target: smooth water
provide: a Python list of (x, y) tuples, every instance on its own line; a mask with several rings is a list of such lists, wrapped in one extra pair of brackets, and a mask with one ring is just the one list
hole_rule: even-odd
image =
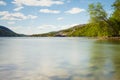
[(120, 80), (120, 41), (110, 41), (106, 40), (104, 41), (100, 41), (95, 39), (79, 38), (0, 38), (0, 80)]

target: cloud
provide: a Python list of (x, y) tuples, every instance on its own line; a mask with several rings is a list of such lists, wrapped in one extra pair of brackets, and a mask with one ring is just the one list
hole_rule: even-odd
[(33, 26), (31, 25), (30, 27), (29, 25), (25, 27), (23, 26), (13, 26), (15, 25), (9, 26), (9, 28), (18, 33), (23, 34), (36, 34), (45, 33), (53, 31), (57, 31), (65, 29), (67, 29), (76, 25), (79, 25), (77, 24), (73, 24), (65, 25), (61, 25), (47, 24), (41, 24), (43, 25)]
[(53, 5), (59, 5), (64, 4), (64, 2), (60, 0), (15, 0), (11, 3), (18, 5), (19, 6), (25, 5), (28, 6), (45, 6), (49, 7)]
[(27, 19), (36, 19), (38, 17), (33, 15), (29, 15), (25, 17), (29, 18)]
[(3, 6), (7, 5), (6, 2), (2, 1), (0, 1), (0, 6), (3, 5)]
[(41, 26), (37, 28), (42, 30), (45, 29), (49, 28), (48, 29), (52, 28), (50, 29), (54, 29), (58, 28), (54, 25), (48, 24), (43, 24), (45, 25), (41, 25)]
[(67, 11), (65, 11), (65, 13), (70, 14), (77, 14), (85, 11), (85, 9), (77, 8), (73, 8)]
[(10, 27), (9, 28), (18, 33), (23, 34), (33, 34), (46, 33), (52, 31), (56, 31), (57, 27), (55, 25), (47, 24), (42, 24), (44, 25), (34, 26), (25, 26), (27, 27), (21, 26), (15, 26), (13, 25)]
[(59, 17), (56, 19), (60, 21), (63, 20), (65, 19), (62, 17)]
[(1, 12), (0, 13), (0, 20), (20, 20), (33, 19), (37, 18), (37, 16), (31, 15), (27, 15), (27, 16), (22, 13), (18, 12), (14, 13), (10, 13), (7, 11), (3, 11)]
[(8, 22), (8, 24), (15, 24), (15, 22)]
[(15, 7), (14, 11), (19, 11), (25, 7), (20, 6), (16, 8)]
[(57, 14), (61, 12), (57, 10), (55, 10), (43, 9), (42, 10), (41, 8), (39, 12), (44, 13), (50, 13)]

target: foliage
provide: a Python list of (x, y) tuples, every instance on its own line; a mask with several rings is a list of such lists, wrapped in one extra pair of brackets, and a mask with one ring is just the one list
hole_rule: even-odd
[(114, 11), (112, 15), (112, 18), (116, 20), (118, 22), (120, 22), (120, 0), (116, 0), (113, 4), (112, 7), (113, 5)]
[(120, 0), (116, 0), (113, 4), (112, 6), (114, 9), (114, 11), (111, 17), (110, 18), (111, 23), (115, 24), (114, 25), (114, 28), (113, 28), (116, 33), (117, 36), (117, 34), (120, 35)]
[(107, 18), (107, 14), (103, 8), (101, 4), (102, 3), (99, 3), (95, 4), (90, 4), (88, 10), (90, 17), (90, 22), (94, 22), (105, 21)]
[[(88, 10), (88, 11), (90, 15), (90, 23), (94, 24), (98, 23), (100, 25), (96, 25), (97, 30), (99, 27), (99, 32), (100, 32), (102, 28), (104, 32), (104, 28), (100, 27), (102, 26), (106, 27), (107, 24), (107, 33), (110, 33), (106, 36), (119, 36), (120, 26), (120, 0), (116, 0), (114, 4), (113, 3), (114, 11), (111, 17), (109, 18), (108, 19), (107, 14), (105, 10), (104, 10), (102, 5), (101, 4), (101, 3), (94, 4), (90, 4)], [(95, 28), (93, 32), (96, 32), (96, 30)], [(101, 24), (101, 22), (103, 23), (105, 24)], [(102, 34), (101, 32), (100, 34)]]
[(71, 36), (76, 36), (74, 35), (79, 36), (87, 36), (92, 37), (96, 37), (100, 36), (98, 37), (103, 36), (110, 36), (113, 34), (109, 33), (108, 24), (102, 21), (103, 22), (95, 23), (91, 23), (87, 24), (84, 26), (78, 29), (73, 33), (72, 32)]

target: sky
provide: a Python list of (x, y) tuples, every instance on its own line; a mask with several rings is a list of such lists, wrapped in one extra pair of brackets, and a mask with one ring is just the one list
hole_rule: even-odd
[(66, 29), (71, 27), (75, 25), (88, 23), (89, 19), (89, 15), (87, 11), (88, 7), (89, 4), (94, 3), (101, 2), (108, 14), (111, 14), (113, 9), (111, 6), (115, 0), (0, 0), (0, 25), (5, 26), (9, 28), (18, 33), (23, 34), (33, 34), (44, 33), (53, 31), (57, 31), (62, 29)]

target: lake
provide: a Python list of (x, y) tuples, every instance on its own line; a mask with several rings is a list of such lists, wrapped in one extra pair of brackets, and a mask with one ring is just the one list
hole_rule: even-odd
[(19, 38), (19, 37), (14, 38), (10, 37), (5, 37), (7, 38), (0, 38), (0, 80), (120, 80), (120, 41), (104, 40), (100, 40), (84, 38), (76, 38), (78, 37), (73, 38), (69, 38), (65, 37), (61, 38), (58, 37), (54, 38), (39, 38), (35, 37), (31, 38), (30, 37), (26, 38), (24, 37)]

